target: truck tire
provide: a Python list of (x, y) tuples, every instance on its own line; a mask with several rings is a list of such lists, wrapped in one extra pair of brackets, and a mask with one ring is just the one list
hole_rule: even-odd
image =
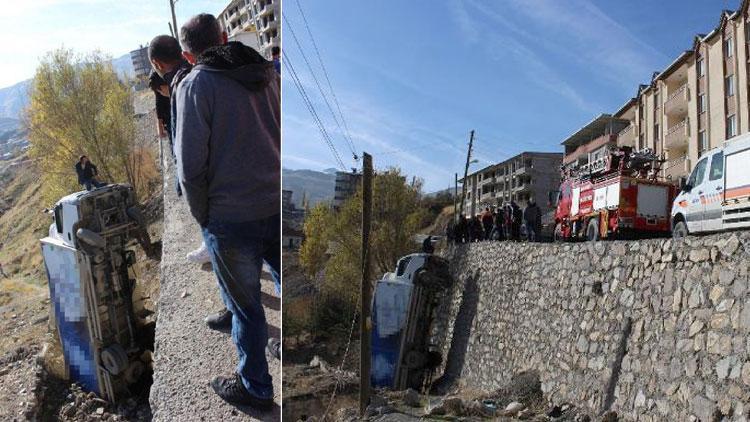
[(688, 236), (689, 232), (686, 224), (684, 221), (680, 221), (675, 224), (675, 225), (672, 231), (672, 235), (674, 239), (682, 239)]
[(598, 220), (596, 218), (592, 218), (589, 222), (586, 229), (586, 240), (594, 242), (600, 240)]

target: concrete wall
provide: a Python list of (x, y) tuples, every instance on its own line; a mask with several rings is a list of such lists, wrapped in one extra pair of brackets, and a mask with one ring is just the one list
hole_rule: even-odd
[(731, 417), (726, 420), (746, 420), (750, 388), (750, 311), (748, 277), (750, 231), (702, 237), (692, 237), (682, 243), (669, 240), (585, 243), (568, 245), (491, 242), (457, 246), (447, 252), (456, 285), (438, 313), (443, 316), (435, 333), (443, 333), (446, 378), (459, 377), (468, 385), (487, 391), (496, 389), (520, 371), (534, 369), (540, 372), (546, 398), (557, 404), (570, 403), (588, 408), (593, 415), (607, 408), (617, 411), (624, 420), (658, 421), (669, 420), (690, 420), (691, 415), (708, 422), (716, 411)]

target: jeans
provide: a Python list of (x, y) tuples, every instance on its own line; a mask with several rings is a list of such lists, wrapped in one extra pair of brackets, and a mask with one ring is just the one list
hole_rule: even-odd
[(87, 179), (83, 181), (83, 183), (87, 191), (91, 191), (92, 189), (92, 184), (94, 188), (99, 188), (107, 185), (104, 183), (100, 182), (95, 179)]
[(265, 354), (265, 347), (268, 341), (267, 324), (261, 299), (260, 278), (264, 259), (277, 274), (280, 267), (280, 214), (271, 217), (247, 222), (233, 223), (209, 220), (208, 224), (203, 229), (203, 236), (208, 249), (224, 302), (232, 313), (232, 338), (237, 350), (239, 361), (237, 371), (245, 387), (251, 395), (261, 398), (273, 398), (273, 386)]
[(527, 241), (532, 242), (541, 242), (541, 236), (540, 229), (537, 224), (527, 223), (525, 224), (526, 228)]

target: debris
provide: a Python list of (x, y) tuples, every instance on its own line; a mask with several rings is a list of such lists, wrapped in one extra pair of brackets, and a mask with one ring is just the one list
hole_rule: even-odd
[(187, 298), (185, 297), (189, 296), (189, 294), (186, 290), (181, 293), (181, 298)]
[(441, 405), (445, 409), (446, 413), (454, 414), (454, 415), (458, 416), (463, 414), (463, 409), (464, 407), (462, 399), (454, 396), (455, 397), (448, 397), (444, 398)]
[(421, 401), (419, 393), (413, 389), (409, 388), (405, 392), (403, 400), (405, 405), (412, 407), (421, 407)]

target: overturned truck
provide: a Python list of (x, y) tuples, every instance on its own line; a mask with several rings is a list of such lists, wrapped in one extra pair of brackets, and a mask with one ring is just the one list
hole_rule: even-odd
[(376, 387), (383, 387), (398, 390), (409, 388), (421, 390), (442, 362), (439, 345), (432, 342), (430, 335), (435, 318), (435, 309), (451, 285), (448, 263), (444, 258), (428, 253), (415, 253), (401, 258), (397, 263), (396, 272), (386, 274), (376, 284), (373, 298), (372, 315), (372, 357), (371, 384)]
[(147, 363), (141, 360), (148, 345), (143, 342), (139, 333), (141, 327), (133, 310), (133, 291), (136, 283), (132, 269), (136, 261), (135, 246), (139, 243), (150, 257), (155, 251), (147, 232), (145, 223), (130, 186), (114, 184), (91, 191), (83, 191), (63, 197), (54, 207), (54, 220), (47, 237), (41, 239), (41, 247), (49, 282), (52, 314), (62, 347), (67, 378), (108, 401), (115, 402), (128, 395), (130, 386), (140, 382)]

